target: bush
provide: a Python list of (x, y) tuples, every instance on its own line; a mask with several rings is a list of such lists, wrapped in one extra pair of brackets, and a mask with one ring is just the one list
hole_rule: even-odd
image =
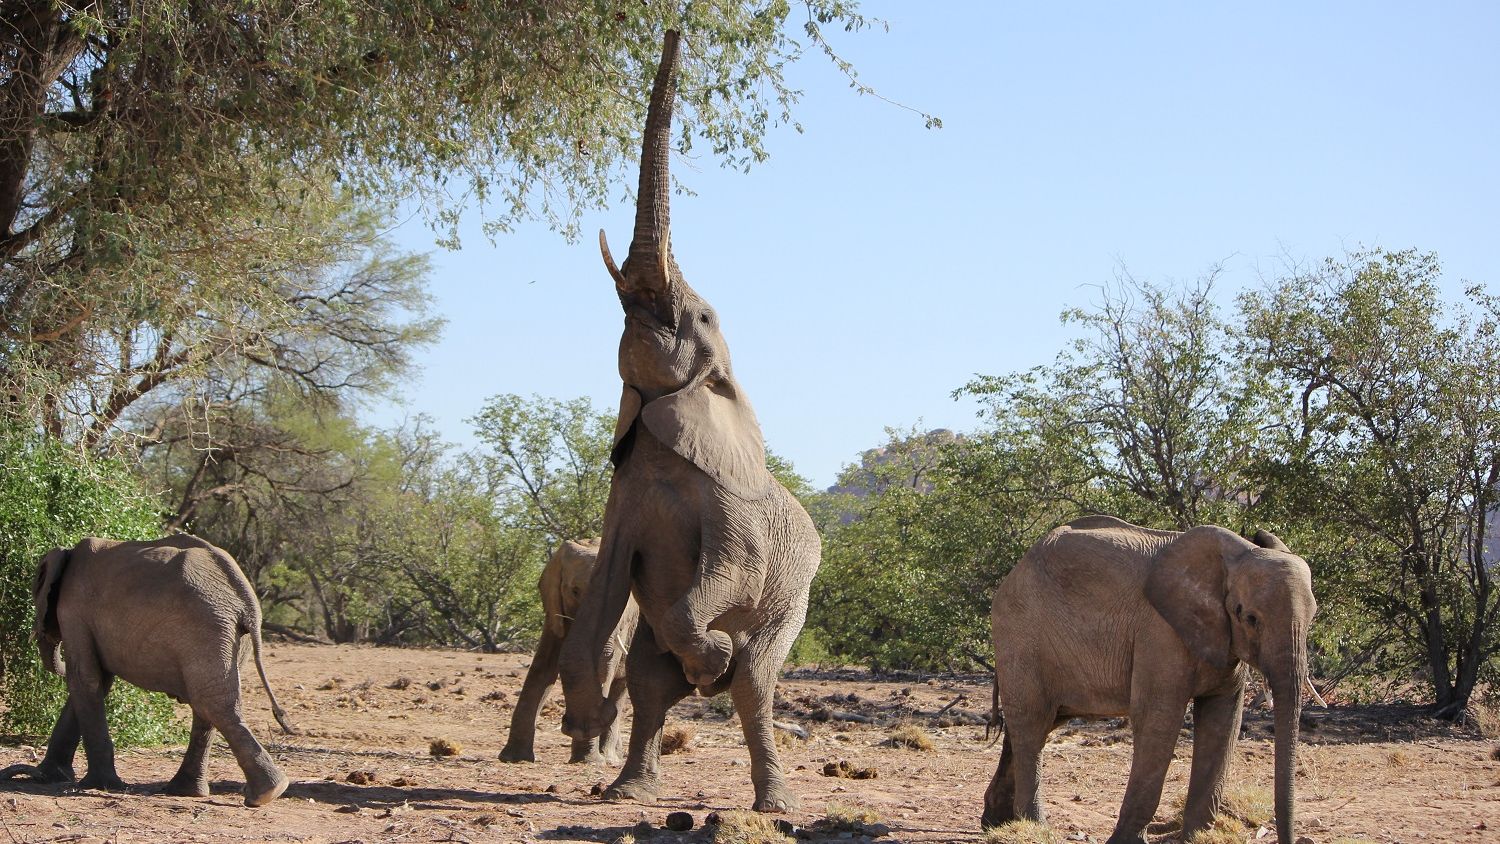
[[(0, 429), (0, 669), (0, 699), (6, 706), (0, 717), (0, 731), (33, 739), (48, 735), (67, 694), (62, 680), (43, 669), (31, 633), (33, 623), (31, 584), (41, 555), (53, 547), (70, 546), (89, 534), (124, 539), (149, 539), (160, 533), (156, 505), (121, 464), (88, 458), (56, 442), (23, 432)], [(120, 746), (156, 744), (185, 738), (185, 728), (175, 720), (172, 704), (165, 696), (118, 683), (106, 703), (113, 740)]]

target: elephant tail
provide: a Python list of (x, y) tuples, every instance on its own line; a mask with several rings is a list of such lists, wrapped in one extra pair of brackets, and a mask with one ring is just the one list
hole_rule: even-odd
[(1000, 740), (1004, 725), (1004, 718), (1000, 706), (1000, 700), (998, 676), (998, 671), (992, 673), (992, 705), (986, 721), (985, 739), (989, 739), (993, 730), (995, 737), (990, 746)]
[(289, 720), (287, 713), (281, 706), (276, 698), (267, 678), (262, 659), (262, 639), (259, 624), (255, 624), (246, 631), (251, 640), (253, 656), (257, 670), (270, 703), (273, 715), (285, 733), (291, 735), (295, 735), (300, 732)]

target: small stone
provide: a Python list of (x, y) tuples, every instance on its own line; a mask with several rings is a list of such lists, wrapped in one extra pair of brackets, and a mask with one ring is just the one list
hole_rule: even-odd
[(695, 822), (691, 813), (683, 811), (668, 813), (665, 823), (666, 828), (673, 831), (684, 832), (693, 829)]
[(722, 820), (721, 815), (716, 810), (708, 813), (704, 820), (704, 826), (716, 826), (720, 824)]
[(604, 790), (604, 785), (601, 781), (595, 783), (590, 789), (589, 794), (592, 796), (601, 796)]
[(552, 783), (547, 786), (544, 790), (545, 793), (558, 793), (559, 787), (556, 783)]

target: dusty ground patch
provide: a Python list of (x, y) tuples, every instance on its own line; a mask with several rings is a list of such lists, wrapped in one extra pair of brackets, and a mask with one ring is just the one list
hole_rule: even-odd
[[(537, 735), (538, 764), (506, 764), (497, 760), (528, 657), (434, 651), (272, 644), (266, 657), (273, 684), (305, 734), (287, 737), (276, 731), (264, 695), (248, 681), (244, 694), (251, 724), (293, 781), (286, 796), (259, 810), (239, 805), (240, 773), (220, 740), (211, 759), (214, 795), (202, 800), (152, 794), (177, 769), (181, 748), (122, 752), (118, 769), (133, 791), (117, 794), (13, 783), (0, 787), (0, 844), (12, 842), (388, 842), (613, 841), (629, 833), (642, 842), (708, 841), (702, 825), (707, 813), (747, 807), (753, 795), (738, 723), (702, 699), (685, 700), (670, 717), (695, 729), (691, 751), (663, 758), (664, 799), (652, 806), (602, 803), (588, 793), (595, 784), (612, 780), (614, 769), (566, 765), (569, 741), (558, 730), (560, 707), (546, 707)], [(788, 817), (800, 829), (825, 816), (830, 804), (858, 804), (878, 814), (896, 842), (979, 841), (980, 798), (997, 759), (980, 720), (990, 692), (985, 678), (878, 681), (863, 673), (796, 671), (781, 682), (777, 719), (807, 726), (810, 740), (782, 745), (783, 757), (804, 809)], [(1409, 708), (1312, 710), (1299, 772), (1301, 795), (1298, 832), (1321, 844), (1347, 839), (1390, 843), (1500, 841), (1500, 762), (1490, 757), (1491, 742), (1463, 737)], [(1044, 785), (1051, 825), (1072, 841), (1107, 838), (1121, 796), (1130, 757), (1129, 731), (1107, 723), (1063, 727), (1047, 748)], [(1239, 782), (1270, 788), (1272, 751), (1269, 713), (1251, 712), (1232, 776)], [(921, 754), (888, 746), (888, 732), (895, 723), (921, 724), (937, 748)], [(1184, 740), (1168, 780), (1159, 819), (1169, 818), (1171, 800), (1186, 788), (1190, 745)], [(822, 776), (824, 764), (841, 760), (879, 769), (878, 779), (860, 780)], [(696, 829), (679, 833), (661, 829), (674, 810), (692, 813)], [(30, 759), (30, 748), (0, 746), (0, 766)], [(428, 750), (440, 738), (462, 748), (458, 756), (435, 758)]]

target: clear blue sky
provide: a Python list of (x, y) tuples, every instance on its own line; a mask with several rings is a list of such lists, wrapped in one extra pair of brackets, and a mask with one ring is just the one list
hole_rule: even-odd
[[(674, 172), (698, 196), (673, 198), (673, 249), (690, 283), (720, 311), (736, 372), (757, 410), (767, 442), (819, 486), (830, 484), (841, 466), (884, 439), (884, 426), (973, 428), (975, 406), (949, 398), (972, 374), (1009, 372), (1050, 361), (1068, 336), (1056, 318), (1064, 307), (1087, 303), (1122, 264), (1140, 279), (1189, 281), (1221, 261), (1223, 298), (1274, 275), (1290, 260), (1312, 260), (1362, 245), (1437, 251), (1454, 297), (1465, 281), (1500, 284), (1500, 4), (1289, 3), (1061, 4), (865, 1), (863, 11), (890, 21), (890, 32), (835, 33), (838, 48), (882, 94), (942, 117), (944, 129), (929, 131), (910, 113), (854, 92), (821, 56), (809, 55), (790, 75), (806, 95), (796, 113), (806, 133), (778, 129), (767, 139), (772, 158), (745, 175), (704, 160), (674, 160)], [(406, 404), (372, 413), (375, 423), (425, 412), (453, 442), (473, 443), (466, 418), (498, 392), (588, 398), (612, 410), (620, 394), (614, 355), (623, 319), (592, 237), (603, 226), (620, 255), (629, 241), (631, 208), (587, 215), (577, 244), (537, 224), (487, 242), (471, 213), (462, 251), (435, 251), (432, 290), (448, 326), (441, 343), (419, 356), (423, 371), (405, 388)], [(418, 218), (396, 232), (403, 247), (431, 251), (433, 238)]]

